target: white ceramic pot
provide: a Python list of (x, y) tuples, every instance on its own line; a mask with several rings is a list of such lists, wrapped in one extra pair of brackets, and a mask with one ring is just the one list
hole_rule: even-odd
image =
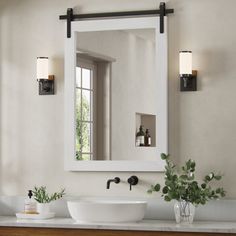
[(50, 213), (50, 203), (37, 203), (37, 212), (40, 214), (46, 214)]

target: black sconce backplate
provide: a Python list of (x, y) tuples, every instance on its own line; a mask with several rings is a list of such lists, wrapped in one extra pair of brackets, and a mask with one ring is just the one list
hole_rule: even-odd
[(197, 91), (197, 71), (193, 71), (192, 75), (181, 75), (180, 78), (180, 91)]
[(54, 79), (40, 79), (38, 80), (39, 84), (39, 95), (53, 95), (54, 93)]

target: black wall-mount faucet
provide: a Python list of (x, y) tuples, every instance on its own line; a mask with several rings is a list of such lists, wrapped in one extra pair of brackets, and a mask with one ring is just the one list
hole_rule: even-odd
[(113, 178), (115, 179), (110, 179), (107, 181), (107, 185), (106, 188), (109, 189), (110, 189), (110, 183), (113, 182), (117, 184), (120, 183), (120, 178), (118, 177)]
[(127, 182), (129, 183), (130, 187), (130, 192), (132, 189), (132, 184), (133, 186), (138, 184), (138, 180), (139, 181), (137, 176), (130, 176), (132, 177), (128, 178)]

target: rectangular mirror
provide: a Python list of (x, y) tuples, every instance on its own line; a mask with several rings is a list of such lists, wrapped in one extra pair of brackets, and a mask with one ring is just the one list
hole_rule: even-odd
[[(66, 38), (65, 59), (65, 169), (73, 171), (162, 171), (165, 165), (160, 158), (161, 151), (167, 153), (167, 34), (159, 34), (159, 17), (141, 17), (137, 18), (92, 20), (72, 22), (72, 38)], [(143, 130), (139, 129), (141, 125)]]

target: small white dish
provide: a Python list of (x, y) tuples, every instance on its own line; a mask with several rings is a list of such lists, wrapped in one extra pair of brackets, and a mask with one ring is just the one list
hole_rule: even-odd
[(16, 217), (19, 219), (25, 219), (40, 220), (50, 219), (55, 217), (55, 213), (53, 212), (48, 212), (50, 213), (38, 214), (30, 214), (20, 213), (16, 213)]

